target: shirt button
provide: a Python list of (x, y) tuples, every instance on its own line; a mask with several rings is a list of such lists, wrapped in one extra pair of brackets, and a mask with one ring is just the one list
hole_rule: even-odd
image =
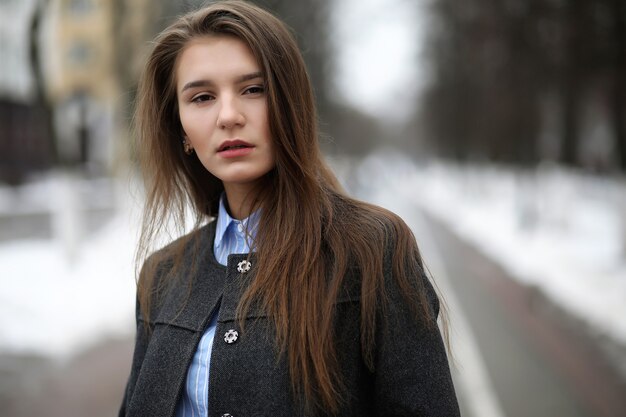
[(231, 344), (235, 343), (237, 341), (238, 337), (238, 332), (232, 328), (225, 333), (224, 339), (226, 343)]
[(240, 273), (244, 273), (249, 271), (250, 270), (252, 265), (251, 262), (250, 262), (246, 260), (243, 260), (237, 264), (237, 269)]
[(243, 233), (244, 228), (243, 225), (244, 224), (238, 223), (237, 226), (237, 230), (241, 233)]
[(230, 414), (229, 413), (225, 413), (224, 415), (223, 413), (221, 417), (235, 417)]

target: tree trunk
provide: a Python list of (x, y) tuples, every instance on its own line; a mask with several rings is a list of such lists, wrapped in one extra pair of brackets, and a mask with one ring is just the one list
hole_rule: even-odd
[(50, 161), (53, 166), (59, 162), (56, 136), (53, 121), (53, 110), (51, 105), (46, 96), (43, 69), (41, 64), (40, 37), (41, 20), (46, 11), (48, 4), (48, 0), (39, 0), (36, 4), (33, 14), (29, 30), (29, 40), (30, 44), (29, 51), (30, 64), (32, 71), (35, 87), (35, 102), (40, 108), (45, 129), (43, 129), (46, 135), (47, 147), (50, 153)]
[(579, 123), (579, 110), (581, 106), (583, 73), (584, 38), (582, 22), (584, 14), (584, 0), (570, 0), (565, 7), (565, 31), (566, 41), (565, 45), (566, 51), (565, 60), (562, 64), (562, 133), (561, 162), (568, 165), (576, 165), (578, 161)]
[(577, 164), (578, 158), (577, 154), (579, 138), (579, 102), (580, 104), (579, 82), (574, 74), (568, 74), (564, 83), (562, 95), (562, 102), (563, 106), (562, 113), (562, 130), (561, 162), (567, 165), (574, 166)]
[(616, 148), (619, 159), (620, 167), (622, 171), (626, 171), (626, 72), (626, 3), (622, 0), (613, 0), (614, 34), (615, 39), (614, 48), (614, 61), (612, 99), (612, 119)]

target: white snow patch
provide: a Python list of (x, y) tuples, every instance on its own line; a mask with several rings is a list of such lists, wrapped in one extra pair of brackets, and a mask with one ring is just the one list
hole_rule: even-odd
[(600, 334), (608, 336), (619, 343), (626, 344), (626, 267), (626, 183), (622, 180), (585, 175), (555, 166), (540, 167), (537, 171), (526, 171), (503, 167), (469, 165), (465, 166), (436, 162), (417, 167), (402, 155), (373, 156), (361, 164), (359, 177), (371, 187), (382, 187), (397, 183), (398, 198), (408, 198), (429, 213), (447, 224), (458, 234), (508, 269), (512, 276), (529, 285), (536, 286), (567, 311), (580, 318)]
[[(95, 233), (81, 240), (76, 258), (69, 257), (61, 239), (19, 240), (0, 243), (0, 351), (39, 354), (53, 356), (66, 357), (107, 337), (132, 334), (134, 327), (135, 286), (133, 261), (138, 227), (138, 218), (128, 196), (120, 205), (114, 218)], [(41, 197), (39, 190), (49, 188), (49, 179), (35, 185), (27, 186), (14, 192), (22, 203), (23, 210), (13, 207), (15, 215), (33, 208), (27, 203), (35, 201)], [(51, 202), (41, 203), (37, 208), (41, 211), (48, 209)], [(103, 192), (110, 188), (100, 184)], [(5, 189), (0, 196), (10, 195)], [(4, 203), (5, 208), (17, 203)], [(97, 182), (90, 185), (98, 188)]]

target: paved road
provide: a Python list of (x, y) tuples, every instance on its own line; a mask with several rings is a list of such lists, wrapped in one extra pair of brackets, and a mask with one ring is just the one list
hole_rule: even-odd
[(459, 240), (440, 224), (430, 219), (429, 226), (441, 253), (445, 254), (448, 276), (467, 316), (483, 357), (497, 397), (507, 417), (552, 417), (556, 416), (579, 417), (613, 417), (626, 416), (626, 386), (609, 362), (603, 358), (597, 341), (584, 331), (576, 321), (566, 316), (535, 290), (518, 285), (506, 272), (468, 245)]

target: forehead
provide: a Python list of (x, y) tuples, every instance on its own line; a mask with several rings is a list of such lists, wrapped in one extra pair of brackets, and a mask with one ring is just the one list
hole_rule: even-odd
[(177, 58), (175, 69), (176, 85), (180, 86), (186, 82), (198, 79), (209, 79), (214, 81), (225, 80), (229, 78), (235, 78), (246, 73), (260, 71), (260, 67), (249, 47), (241, 39), (231, 36), (219, 35), (195, 37), (187, 43)]

